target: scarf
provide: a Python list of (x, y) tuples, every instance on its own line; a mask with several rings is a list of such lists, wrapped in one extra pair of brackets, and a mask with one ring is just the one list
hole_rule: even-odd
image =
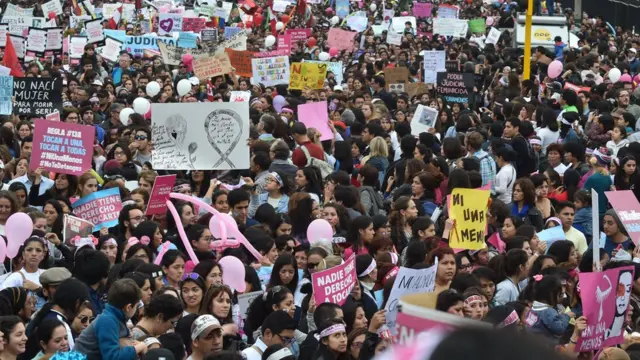
[(517, 202), (513, 202), (511, 211), (512, 215), (522, 218), (526, 217), (528, 214), (529, 209), (529, 205), (525, 204), (522, 209), (523, 210), (518, 211), (518, 204)]

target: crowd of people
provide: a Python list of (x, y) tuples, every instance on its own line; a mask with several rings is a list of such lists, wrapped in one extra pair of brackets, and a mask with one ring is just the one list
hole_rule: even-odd
[[(389, 21), (382, 15), (390, 9), (395, 17), (412, 15), (410, 2), (351, 2), (352, 11), (365, 11), (370, 25), (355, 37), (354, 48), (331, 53), (330, 61), (343, 61), (342, 75), (330, 71), (321, 89), (290, 90), (287, 85), (267, 86), (233, 73), (203, 81), (195, 77), (190, 62), (167, 66), (160, 55), (137, 57), (123, 50), (115, 64), (105, 60), (90, 43), (78, 63), (69, 64), (69, 54), (22, 64), (25, 76), (63, 78), (63, 122), (94, 126), (93, 167), (79, 176), (30, 168), (35, 116), (0, 116), (0, 234), (5, 242), (7, 219), (22, 211), (33, 220), (33, 232), (13, 258), (7, 258), (0, 268), (0, 359), (130, 359), (367, 360), (375, 358), (440, 359), (538, 359), (543, 358), (640, 359), (640, 336), (634, 336), (640, 315), (640, 253), (615, 210), (608, 204), (605, 192), (629, 190), (639, 198), (640, 119), (640, 37), (628, 29), (613, 27), (600, 18), (576, 14), (549, 1), (536, 4), (535, 12), (566, 17), (568, 29), (581, 40), (570, 47), (558, 36), (552, 48), (536, 47), (526, 78), (522, 50), (514, 48), (512, 28), (525, 3), (472, 1), (457, 3), (460, 19), (482, 18), (503, 31), (497, 44), (484, 43), (491, 28), (458, 39), (433, 34), (433, 17), (418, 17), (416, 27), (407, 22), (400, 46), (388, 44)], [(198, 170), (153, 169), (152, 118), (134, 113), (122, 121), (120, 113), (141, 96), (153, 103), (228, 102), (233, 90), (250, 91), (250, 169)], [(390, 336), (385, 309), (399, 268), (425, 269), (436, 265), (435, 310), (489, 324), (494, 330), (464, 329), (433, 335), (430, 343), (415, 342), (404, 355), (389, 356), (401, 347)], [(633, 293), (625, 321), (626, 343), (584, 354), (574, 351), (588, 320), (583, 315), (578, 274), (595, 271), (593, 238), (600, 239), (599, 262), (604, 269), (635, 266)], [(451, 228), (447, 198), (456, 188), (482, 188), (492, 192), (487, 211), (487, 240), (497, 235), (505, 248), (488, 241), (481, 250), (452, 249), (447, 242)], [(446, 61), (458, 61), (460, 73), (474, 73), (474, 85), (467, 102), (448, 102), (432, 83), (413, 93), (389, 91), (384, 69), (404, 67), (410, 70), (406, 85), (424, 82), (424, 50), (446, 50)], [(301, 0), (274, 15), (289, 28), (312, 28), (311, 37), (293, 45), (289, 61), (320, 60), (329, 52), (327, 33), (331, 27), (347, 28), (331, 5)], [(245, 246), (214, 249), (210, 212), (195, 203), (172, 199), (177, 214), (144, 216), (157, 175), (178, 174), (173, 192), (192, 197), (233, 218), (244, 237), (262, 257), (258, 260)], [(76, 245), (64, 240), (64, 216), (73, 214), (73, 202), (110, 187), (119, 189), (123, 207), (115, 227), (103, 228)], [(310, 275), (339, 265), (354, 256), (357, 280), (344, 304), (316, 303)], [(232, 9), (230, 18), (210, 26), (242, 26), (248, 31), (247, 50), (266, 51), (265, 37), (278, 32), (256, 18), (274, 4), (248, 1)], [(305, 126), (298, 105), (326, 100), (332, 139), (321, 141), (321, 130)], [(224, 257), (237, 257), (244, 265), (245, 293), (263, 291), (247, 305), (240, 304), (238, 291), (225, 276)], [(419, 105), (437, 110), (435, 126), (417, 136), (411, 124)], [(306, 231), (315, 219), (323, 219), (332, 226), (333, 238), (311, 242)], [(69, 34), (82, 35), (82, 26), (70, 28), (70, 14), (78, 9), (77, 2), (65, 1), (65, 16), (49, 16)], [(538, 232), (560, 226), (567, 239), (548, 243), (537, 238)], [(115, 24), (132, 36), (144, 33), (140, 22)], [(15, 2), (24, 9), (34, 5), (34, 16), (44, 16), (41, 2)], [(177, 82), (187, 79), (193, 87), (186, 95), (178, 95)], [(161, 93), (148, 97), (146, 85), (154, 81), (161, 85)], [(560, 76), (549, 76), (552, 61), (563, 63)], [(599, 213), (599, 224), (592, 224), (593, 209)], [(372, 26), (387, 26), (378, 34)], [(518, 333), (538, 335), (523, 338)]]

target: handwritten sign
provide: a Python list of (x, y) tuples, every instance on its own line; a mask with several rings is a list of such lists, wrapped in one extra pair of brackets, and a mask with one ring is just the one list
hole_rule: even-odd
[(241, 51), (230, 49), (225, 49), (225, 52), (228, 54), (231, 65), (235, 70), (236, 75), (244, 77), (252, 77), (252, 64), (251, 60), (254, 53), (249, 51)]
[[(629, 307), (629, 303), (634, 282), (634, 266), (630, 266), (612, 269), (602, 272), (579, 273), (580, 290), (583, 308), (583, 314), (587, 319), (587, 327), (582, 333), (576, 345), (575, 352), (588, 352), (616, 345), (624, 342), (625, 326), (625, 317)], [(528, 324), (530, 319), (526, 318)]]
[(69, 174), (79, 176), (91, 167), (93, 141), (95, 134), (95, 130), (93, 126), (82, 125), (70, 123), (49, 121), (43, 119), (39, 119), (34, 122), (35, 126), (33, 138), (34, 140), (34, 146), (31, 155), (30, 168), (34, 170), (41, 167), (48, 171), (59, 173)]
[(415, 1), (413, 3), (413, 13), (416, 17), (421, 18), (429, 18), (432, 16), (432, 12), (433, 4), (429, 3), (422, 3)]
[(468, 29), (468, 21), (454, 18), (442, 18), (438, 17), (438, 18), (433, 19), (433, 33), (441, 35), (441, 36), (459, 38), (465, 37)]
[(28, 78), (14, 78), (13, 93), (15, 100), (14, 106), (17, 115), (32, 115), (43, 116), (57, 110), (62, 111), (62, 78)]
[(500, 30), (496, 29), (495, 27), (491, 27), (491, 28), (486, 40), (485, 39), (485, 44), (495, 44), (498, 42), (501, 35), (501, 34)]
[(285, 33), (289, 35), (290, 37), (291, 43), (294, 44), (298, 42), (299, 41), (306, 41), (311, 35), (311, 29), (287, 29)]
[(304, 60), (304, 62), (315, 63), (323, 64), (327, 66), (327, 73), (331, 72), (333, 74), (337, 84), (342, 84), (343, 80), (343, 65), (342, 61), (322, 61), (308, 60)]
[(97, 19), (95, 20), (87, 21), (83, 24), (85, 24), (85, 29), (87, 36), (87, 42), (90, 44), (101, 44), (104, 42), (105, 38), (104, 30), (102, 24), (102, 19)]
[(43, 13), (43, 14), (47, 15), (51, 12), (55, 13), (57, 15), (63, 15), (63, 9), (61, 4), (59, 0), (52, 0), (45, 3), (41, 5)]
[(117, 62), (122, 48), (123, 43), (111, 37), (107, 37), (105, 40), (105, 46), (101, 50), (100, 54), (103, 58), (108, 60), (112, 62)]
[(201, 41), (207, 44), (213, 44), (217, 42), (218, 40), (218, 29), (204, 29), (200, 31), (201, 35)]
[(469, 95), (473, 88), (474, 84), (474, 74), (470, 73), (465, 73), (437, 72), (437, 91), (439, 94), (444, 96), (449, 103), (463, 103), (469, 101)]
[(13, 111), (13, 101), (12, 101), (14, 81), (12, 76), (6, 76), (2, 75), (4, 76), (0, 76), (0, 115), (11, 115)]
[(402, 41), (403, 35), (398, 33), (392, 32), (388, 32), (387, 35), (386, 41), (388, 44), (400, 46), (402, 43)]
[(354, 46), (354, 39), (358, 32), (352, 32), (336, 28), (332, 28), (329, 30), (327, 44), (328, 42), (329, 47), (334, 47), (340, 50), (352, 50)]
[(44, 56), (45, 51), (46, 51), (47, 31), (43, 29), (35, 28), (29, 28), (27, 39), (27, 52), (32, 53), (36, 56), (40, 57)]
[(206, 27), (206, 23), (207, 19), (198, 17), (184, 17), (182, 20), (182, 31), (186, 31), (184, 32), (190, 31), (195, 33), (199, 33)]
[(93, 223), (71, 215), (65, 214), (63, 220), (63, 240), (65, 244), (73, 246), (74, 242), (72, 240), (76, 237), (84, 238), (88, 237), (92, 234), (93, 230)]
[(437, 13), (437, 17), (441, 19), (448, 19), (446, 18), (454, 19), (458, 19), (459, 8), (455, 6), (447, 5), (440, 5), (438, 8)]
[(145, 213), (146, 216), (153, 215), (158, 215), (166, 213), (167, 208), (166, 205), (166, 200), (168, 199), (176, 180), (177, 175), (173, 174), (171, 175), (157, 176), (154, 182), (150, 197)]
[(413, 269), (400, 267), (385, 307), (386, 312), (385, 317), (387, 325), (393, 335), (396, 335), (396, 318), (398, 314), (398, 307), (400, 298), (408, 294), (433, 292), (435, 289), (435, 279), (438, 265), (437, 267), (437, 261), (433, 266), (423, 269)]
[(453, 190), (451, 200), (450, 218), (454, 220), (454, 225), (455, 235), (449, 239), (450, 247), (457, 249), (466, 249), (477, 250), (485, 247), (485, 232), (487, 219), (486, 213), (490, 191), (482, 190), (457, 188)]
[(343, 305), (357, 281), (357, 275), (355, 267), (355, 254), (342, 264), (323, 271), (316, 272), (311, 275), (312, 279), (313, 295), (317, 304), (328, 302)]
[(152, 104), (152, 138), (154, 145), (152, 153), (153, 168), (163, 170), (249, 169), (249, 149), (246, 145), (246, 140), (249, 134), (249, 104), (245, 102), (208, 102), (206, 103), (182, 103)]
[(292, 63), (291, 65), (289, 89), (300, 90), (307, 89), (322, 89), (326, 77), (327, 69), (326, 65), (317, 63), (303, 62), (305, 63)]
[(194, 58), (194, 59), (202, 56), (214, 56), (214, 51), (207, 49), (190, 49), (168, 45), (162, 42), (158, 42), (158, 46), (164, 62), (165, 64), (177, 66), (182, 61), (182, 57), (187, 54), (191, 54)]
[(46, 41), (46, 52), (56, 55), (61, 55), (63, 48), (63, 28), (59, 27), (54, 28), (47, 28)]
[(625, 229), (636, 246), (640, 241), (640, 204), (631, 190), (625, 190), (623, 191), (614, 191), (604, 192), (607, 198), (616, 212)]
[(12, 43), (17, 56), (20, 61), (23, 61), (26, 55), (26, 37), (21, 36), (12, 34), (8, 35)]
[(232, 67), (227, 52), (213, 56), (206, 56), (198, 57), (193, 60), (193, 67), (194, 73), (200, 80), (206, 80), (216, 76), (223, 75), (232, 72)]
[(182, 30), (183, 27), (182, 22), (182, 14), (168, 13), (159, 13), (158, 28), (158, 35), (162, 36), (167, 35), (172, 35), (173, 32)]
[(118, 216), (123, 207), (120, 195), (120, 191), (118, 187), (108, 189), (96, 192), (80, 199), (73, 204), (73, 212), (77, 217), (90, 222), (94, 225), (94, 230), (97, 231), (103, 228), (115, 227), (118, 223)]
[(437, 72), (445, 72), (445, 66), (446, 56), (445, 51), (424, 51), (424, 82), (428, 84), (435, 84), (437, 80)]
[(266, 86), (271, 86), (281, 84), (288, 84), (290, 76), (289, 61), (288, 56), (279, 56), (275, 57), (252, 59), (252, 67), (253, 83), (260, 83)]

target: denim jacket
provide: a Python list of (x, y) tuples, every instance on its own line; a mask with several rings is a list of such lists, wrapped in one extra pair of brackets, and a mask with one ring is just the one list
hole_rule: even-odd
[(560, 314), (557, 309), (546, 304), (536, 301), (534, 301), (533, 305), (526, 318), (526, 325), (529, 331), (543, 335), (548, 338), (555, 339), (564, 334), (569, 325), (570, 319), (567, 314)]
[[(253, 218), (259, 206), (265, 203), (268, 203), (268, 198), (269, 194), (266, 192), (258, 195), (252, 194), (249, 209), (249, 217)], [(288, 207), (289, 197), (283, 194), (280, 198), (277, 206), (275, 209), (276, 213), (288, 213)]]
[(573, 226), (584, 234), (588, 242), (590, 242), (593, 236), (592, 211), (592, 207), (586, 207), (577, 210), (575, 216)]

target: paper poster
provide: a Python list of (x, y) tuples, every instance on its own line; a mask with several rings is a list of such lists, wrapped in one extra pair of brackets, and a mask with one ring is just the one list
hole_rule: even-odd
[(169, 175), (157, 176), (154, 182), (149, 201), (144, 216), (165, 214), (167, 210), (166, 201), (168, 199), (176, 180), (176, 174)]
[(437, 18), (444, 19), (458, 19), (459, 8), (455, 6), (447, 5), (441, 5), (438, 7), (437, 14)]
[(304, 60), (304, 62), (324, 64), (327, 66), (327, 73), (331, 72), (332, 73), (333, 73), (337, 84), (342, 84), (343, 82), (343, 65), (342, 61), (322, 61), (308, 60)]
[(277, 38), (277, 49), (280, 50), (288, 51), (290, 54), (291, 48), (291, 42), (290, 35), (285, 33), (286, 34), (279, 34)]
[(41, 119), (37, 119), (34, 123), (34, 144), (31, 156), (30, 169), (34, 170), (42, 166), (47, 171), (49, 171), (79, 176), (87, 170), (91, 168), (93, 142), (95, 135), (95, 128), (92, 126), (61, 122), (48, 121)]
[(437, 72), (437, 93), (445, 97), (448, 103), (464, 103), (469, 101), (469, 95), (472, 91), (474, 84), (474, 74), (470, 73)]
[(47, 34), (47, 30), (43, 29), (35, 28), (29, 28), (27, 39), (27, 52), (32, 53), (39, 57), (43, 57), (46, 50)]
[(53, 52), (54, 55), (61, 55), (63, 48), (63, 28), (59, 27), (54, 28), (47, 28), (46, 31), (47, 32), (46, 37), (46, 52)]
[[(209, 46), (214, 44), (217, 43), (218, 39), (218, 29), (205, 29), (201, 30), (201, 41), (204, 43), (209, 45)], [(184, 22), (183, 25), (184, 27)]]
[(286, 34), (290, 36), (291, 42), (293, 44), (297, 43), (299, 41), (306, 41), (311, 35), (311, 29), (286, 29)]
[(231, 91), (230, 100), (228, 101), (233, 102), (249, 102), (251, 95), (252, 94), (248, 91)]
[(403, 34), (392, 32), (388, 32), (387, 34), (386, 41), (388, 44), (400, 46), (402, 43)]
[(24, 77), (20, 78), (14, 78), (13, 93), (15, 99), (14, 108), (16, 114), (23, 115), (43, 116), (57, 110), (62, 112), (62, 78), (43, 78)]
[(202, 80), (207, 80), (214, 77), (230, 73), (232, 72), (232, 66), (229, 57), (227, 53), (220, 54), (217, 54), (213, 56), (202, 56), (193, 59), (193, 69), (195, 76)]
[(466, 37), (468, 29), (468, 24), (466, 20), (461, 20), (453, 18), (434, 18), (433, 21), (433, 33), (436, 34), (447, 37), (462, 38)]
[(182, 14), (164, 13), (159, 14), (158, 27), (158, 35), (163, 36), (168, 35), (172, 35), (173, 32), (180, 31), (182, 30)]
[(446, 56), (445, 51), (425, 51), (424, 54), (424, 82), (428, 84), (436, 84), (437, 78), (437, 72), (445, 72), (445, 66)]
[(82, 56), (84, 52), (84, 47), (85, 47), (87, 43), (87, 37), (71, 36), (69, 42), (69, 57), (73, 59), (80, 59)]
[(152, 137), (154, 144), (152, 160), (154, 169), (167, 170), (217, 170), (249, 169), (249, 148), (246, 144), (249, 134), (249, 104), (244, 102), (231, 103), (211, 102), (209, 103), (180, 103), (152, 104)]
[(224, 52), (226, 48), (237, 50), (248, 50), (246, 45), (247, 41), (247, 34), (246, 30), (241, 30), (231, 38), (220, 43), (216, 48), (216, 52), (219, 53)]
[(123, 3), (122, 6), (122, 19), (127, 22), (135, 22), (136, 20), (135, 14), (136, 8), (135, 4), (133, 3)]
[(241, 51), (230, 49), (225, 49), (225, 52), (228, 54), (231, 65), (235, 70), (236, 75), (243, 77), (252, 77), (252, 58), (254, 53), (249, 51)]
[(48, 16), (48, 14), (52, 12), (56, 15), (63, 15), (63, 9), (61, 4), (59, 0), (51, 0), (41, 5), (44, 16)]
[(120, 53), (121, 52), (123, 43), (115, 39), (110, 37), (106, 37), (105, 41), (105, 45), (102, 49), (101, 55), (103, 58), (112, 62), (118, 62)]
[(640, 205), (632, 190), (625, 190), (623, 191), (609, 191), (604, 193), (616, 212), (625, 229), (626, 229), (629, 236), (637, 246), (640, 240)]
[(23, 61), (26, 55), (26, 37), (10, 34), (8, 35), (12, 43), (17, 56), (20, 61)]
[(74, 246), (76, 239), (81, 238), (86, 238), (92, 235), (93, 229), (93, 223), (90, 222), (77, 217), (66, 214), (64, 214), (63, 223), (63, 242), (68, 246)]
[(7, 5), (4, 14), (6, 16), (10, 16), (29, 17), (33, 16), (33, 14), (34, 8), (23, 8), (19, 6), (15, 5), (11, 3), (7, 3)]
[(495, 44), (498, 42), (501, 35), (501, 34), (500, 30), (496, 29), (495, 27), (491, 27), (490, 31), (485, 41), (485, 44)]
[(281, 84), (289, 84), (290, 73), (288, 56), (279, 56), (275, 57), (252, 59), (252, 83), (260, 83), (266, 86), (271, 86)]
[(406, 22), (410, 22), (412, 26), (412, 29), (416, 30), (417, 29), (416, 18), (413, 16), (401, 16), (399, 17), (393, 17), (392, 20), (391, 26), (391, 30), (398, 33), (403, 33), (405, 29), (405, 24)]
[(298, 105), (298, 113), (305, 114), (305, 116), (301, 116), (299, 121), (305, 124), (307, 128), (316, 128), (321, 134), (321, 141), (334, 139), (333, 133), (328, 125), (329, 119), (327, 103), (325, 100), (320, 102), (315, 102), (302, 104)]
[(0, 115), (11, 115), (13, 111), (13, 104), (12, 100), (13, 92), (13, 76), (8, 76), (2, 75), (0, 78)]
[(287, 7), (288, 6), (292, 4), (288, 1), (282, 0), (274, 0), (273, 3), (273, 7), (272, 7), (274, 12), (285, 12)]
[[(103, 14), (102, 12), (103, 19), (109, 19), (114, 18), (116, 12), (119, 12), (119, 8), (122, 7), (122, 3), (117, 2), (119, 3), (104, 3), (103, 6)], [(119, 16), (115, 17), (118, 18)]]
[(294, 90), (315, 89), (322, 89), (325, 81), (327, 70), (326, 65), (319, 63), (311, 63), (307, 62), (301, 63), (297, 62), (291, 64), (289, 88)]
[(328, 302), (340, 305), (343, 305), (358, 280), (355, 267), (355, 254), (341, 264), (326, 270), (316, 272), (311, 274), (312, 280), (313, 295), (317, 304)]
[(238, 303), (240, 310), (240, 315), (242, 319), (246, 319), (249, 306), (250, 306), (254, 299), (261, 295), (265, 292), (262, 291), (256, 291), (242, 294), (238, 294), (237, 299), (238, 299)]
[[(625, 317), (629, 307), (629, 303), (634, 283), (634, 266), (628, 266), (608, 270), (603, 272), (579, 273), (580, 292), (582, 300), (583, 314), (587, 319), (587, 328), (582, 333), (576, 345), (575, 352), (588, 352), (624, 343), (625, 325)], [(527, 318), (527, 323), (536, 321), (534, 313), (530, 312)]]
[(334, 47), (340, 50), (352, 50), (354, 46), (354, 39), (357, 34), (356, 32), (352, 32), (336, 28), (329, 29), (327, 44), (328, 43), (329, 47)]
[(471, 33), (480, 33), (484, 34), (486, 29), (485, 19), (483, 18), (480, 18), (476, 19), (468, 20), (468, 26)]
[(367, 29), (368, 24), (368, 20), (366, 16), (361, 16), (353, 15), (346, 18), (346, 23), (348, 27), (357, 32), (360, 33)]
[(182, 57), (187, 54), (191, 54), (195, 58), (202, 56), (214, 56), (214, 51), (207, 49), (187, 49), (170, 45), (166, 45), (163, 41), (158, 42), (158, 47), (163, 58), (164, 63), (168, 65), (172, 65), (177, 66), (182, 61)]
[(78, 200), (72, 206), (74, 215), (84, 220), (91, 222), (94, 226), (94, 232), (104, 228), (108, 228), (118, 225), (118, 218), (119, 214), (122, 209), (122, 204), (119, 187), (115, 187), (93, 193)]
[(87, 21), (84, 23), (87, 36), (87, 44), (101, 44), (104, 42), (105, 38), (104, 30), (100, 18), (95, 20)]
[(486, 215), (490, 191), (482, 190), (457, 188), (452, 191), (451, 200), (450, 218), (454, 220), (454, 233), (449, 239), (450, 247), (456, 249), (463, 249), (478, 250), (485, 247), (485, 232), (487, 220)]
[(542, 231), (537, 233), (539, 240), (547, 243), (547, 249), (549, 249), (553, 243), (557, 241), (566, 240), (566, 236), (562, 226), (555, 226)]
[(415, 1), (413, 3), (413, 15), (414, 15), (419, 18), (429, 18), (432, 16), (432, 12), (433, 4), (429, 3), (422, 3)]
[(224, 30), (224, 35), (226, 40), (228, 40), (241, 31), (242, 31), (242, 28), (238, 27), (225, 27)]
[(411, 134), (417, 136), (424, 132), (428, 132), (429, 129), (434, 128), (437, 120), (438, 114), (438, 110), (430, 107), (419, 104), (417, 108), (411, 121)]
[(435, 280), (437, 269), (437, 259), (436, 263), (431, 267), (423, 269), (413, 269), (400, 267), (385, 307), (386, 313), (385, 315), (386, 323), (392, 335), (397, 335), (396, 319), (398, 312), (398, 303), (401, 297), (409, 294), (420, 293), (427, 293), (435, 291)]
[(6, 45), (6, 39), (9, 32), (9, 28), (8, 24), (0, 24), (0, 49), (4, 49)]
[(22, 16), (9, 16), (5, 15), (2, 19), (1, 23), (8, 24), (9, 33), (16, 35), (24, 36), (28, 36), (28, 31), (30, 27), (37, 28), (43, 28), (46, 22), (46, 18), (42, 17)]
[(190, 31), (196, 33), (200, 33), (206, 26), (207, 19), (198, 17), (184, 17), (182, 20), (182, 31), (186, 31), (184, 32)]

